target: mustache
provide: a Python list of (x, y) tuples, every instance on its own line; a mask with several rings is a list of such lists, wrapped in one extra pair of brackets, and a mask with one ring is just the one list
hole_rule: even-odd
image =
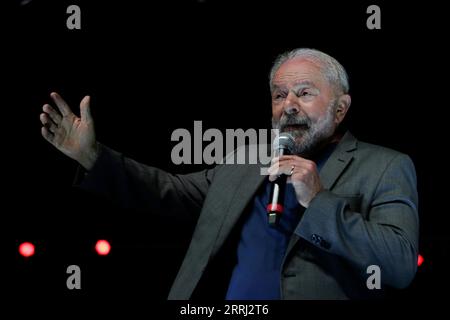
[(287, 114), (283, 114), (279, 121), (279, 127), (282, 132), (286, 127), (291, 126), (302, 126), (307, 128), (307, 129), (311, 127), (311, 120), (306, 116), (291, 115)]

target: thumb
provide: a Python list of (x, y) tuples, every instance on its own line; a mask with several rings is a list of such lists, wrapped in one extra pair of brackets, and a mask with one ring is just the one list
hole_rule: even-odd
[(93, 120), (92, 117), (90, 109), (90, 96), (85, 96), (80, 103), (80, 108), (81, 120), (84, 122), (89, 122)]

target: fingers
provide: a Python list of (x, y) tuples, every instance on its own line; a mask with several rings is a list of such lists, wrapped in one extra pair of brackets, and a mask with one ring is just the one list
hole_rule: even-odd
[(306, 174), (308, 172), (316, 172), (317, 170), (316, 164), (312, 161), (296, 156), (291, 155), (287, 156), (276, 157), (272, 159), (272, 165), (268, 170), (269, 176), (269, 180), (273, 181), (282, 174), (289, 176), (298, 173)]
[(85, 96), (80, 103), (80, 109), (81, 119), (83, 122), (87, 122), (92, 121), (92, 116), (90, 110), (90, 96)]
[(292, 155), (288, 155), (286, 156), (282, 156), (276, 159), (277, 163), (279, 163), (279, 166), (291, 166), (293, 165), (298, 168), (303, 168), (307, 170), (317, 170), (317, 168), (315, 162), (307, 159), (302, 158), (298, 156)]
[(54, 135), (45, 127), (42, 127), (41, 129), (41, 133), (44, 138), (49, 142), (53, 144)]
[(41, 115), (40, 113), (40, 118), (41, 122), (45, 128), (51, 132), (51, 133), (55, 133), (58, 127), (57, 126), (50, 118), (47, 113), (42, 113)]
[(55, 124), (59, 125), (62, 119), (61, 115), (56, 111), (48, 104), (45, 104), (43, 107), (43, 111), (47, 114)]
[(278, 177), (283, 174), (288, 176), (292, 175), (295, 169), (295, 165), (289, 165), (285, 163), (282, 165), (278, 162), (272, 165), (268, 170), (269, 176), (269, 181), (273, 181)]
[(53, 91), (50, 95), (53, 100), (57, 106), (63, 117), (68, 116), (72, 114), (72, 112), (70, 108), (60, 95), (54, 92)]
[(269, 181), (273, 181), (282, 174), (289, 175), (291, 174), (291, 169), (286, 162), (282, 163), (280, 161), (280, 157), (276, 157), (272, 159), (272, 164), (268, 170), (269, 176)]

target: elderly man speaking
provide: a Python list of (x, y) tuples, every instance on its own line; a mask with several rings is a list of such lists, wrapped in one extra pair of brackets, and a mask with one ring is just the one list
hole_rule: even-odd
[[(56, 93), (50, 94), (59, 112), (48, 104), (44, 105), (41, 119), (43, 137), (62, 152), (78, 162), (86, 171), (78, 185), (82, 188), (107, 195), (125, 207), (139, 208), (151, 212), (168, 210), (195, 217), (196, 227), (189, 247), (169, 294), (169, 299), (346, 299), (380, 297), (389, 288), (405, 288), (415, 276), (418, 247), (418, 200), (414, 165), (408, 156), (393, 150), (359, 141), (350, 133), (339, 126), (348, 112), (351, 102), (346, 71), (334, 58), (317, 50), (300, 48), (283, 54), (276, 59), (270, 74), (273, 127), (292, 137), (292, 153), (273, 158), (268, 177), (260, 174), (260, 166), (223, 164), (204, 171), (183, 175), (175, 175), (133, 161), (97, 142), (90, 110), (90, 97), (86, 97), (80, 102), (81, 118), (75, 116), (62, 98)], [(283, 212), (275, 226), (268, 223), (267, 205), (270, 201), (272, 182), (282, 176), (287, 177), (283, 202)], [(377, 273), (378, 280), (370, 279), (373, 272)]]

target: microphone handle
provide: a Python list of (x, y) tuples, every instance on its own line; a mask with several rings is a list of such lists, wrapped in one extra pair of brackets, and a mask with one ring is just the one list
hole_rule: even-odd
[[(270, 193), (269, 204), (267, 205), (267, 209), (269, 225), (273, 226), (278, 224), (279, 219), (284, 210), (284, 203), (287, 175), (282, 174), (276, 178), (272, 183), (271, 194)], [(282, 147), (279, 151), (279, 156), (286, 154), (290, 154)]]

